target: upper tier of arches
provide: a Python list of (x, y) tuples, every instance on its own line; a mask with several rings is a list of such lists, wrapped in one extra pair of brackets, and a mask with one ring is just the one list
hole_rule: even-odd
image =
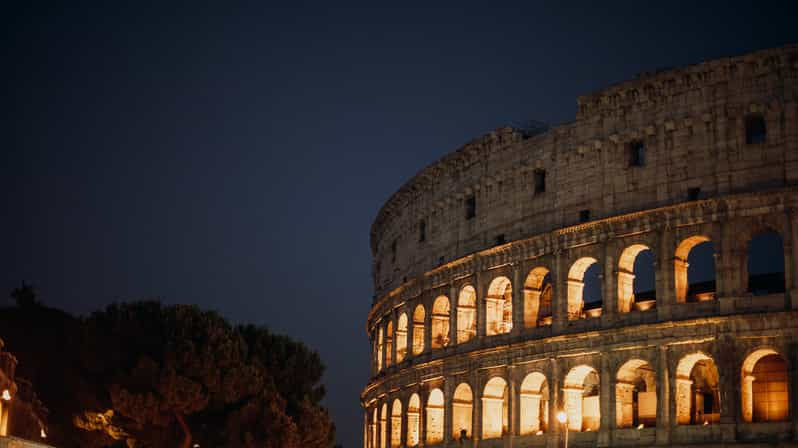
[[(590, 244), (580, 244), (576, 238), (573, 248), (514, 262), (509, 258), (494, 258), (504, 263), (485, 264), (483, 270), (462, 275), (447, 284), (403, 300), (399, 297), (376, 309), (369, 321), (369, 333), (372, 344), (372, 374), (376, 375), (405, 361), (421, 356), (441, 356), (448, 348), (462, 346), (473, 349), (502, 344), (515, 337), (526, 339), (618, 326), (719, 314), (770, 311), (798, 308), (798, 299), (787, 293), (794, 288), (793, 242), (798, 231), (798, 215), (780, 211), (776, 204), (798, 199), (794, 192), (782, 191), (738, 199), (737, 206), (756, 205), (757, 215), (742, 206), (738, 217), (714, 215), (717, 221), (707, 222), (685, 213), (693, 222), (675, 228), (643, 229), (625, 226), (626, 234), (602, 241), (586, 238)], [(510, 245), (508, 252), (521, 256)]]
[(377, 298), (442, 265), (480, 251), (553, 230), (630, 212), (764, 188), (789, 186), (798, 183), (798, 170), (794, 169), (798, 140), (794, 130), (798, 116), (798, 66), (792, 62), (798, 57), (798, 46), (793, 45), (666, 72), (626, 83), (581, 98), (577, 120), (535, 135), (508, 127), (483, 136), (421, 171), (386, 202), (372, 225), (373, 279)]

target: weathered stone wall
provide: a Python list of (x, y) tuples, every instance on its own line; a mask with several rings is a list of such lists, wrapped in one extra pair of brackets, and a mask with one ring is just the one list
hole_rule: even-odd
[[(494, 245), (501, 234), (507, 242), (578, 223), (580, 210), (590, 210), (591, 220), (685, 201), (690, 188), (700, 188), (700, 197), (707, 198), (756, 189), (796, 184), (798, 173), (798, 46), (792, 46), (709, 62), (633, 80), (579, 99), (577, 120), (528, 139), (508, 127), (483, 136), (421, 171), (388, 200), (373, 224), (371, 236), (376, 299), (439, 265)], [(764, 144), (746, 145), (743, 119), (751, 112), (763, 114), (767, 125), (767, 140)], [(627, 144), (635, 140), (644, 141), (646, 148), (646, 166), (628, 167)], [(546, 193), (533, 194), (533, 170), (546, 170)], [(476, 217), (466, 220), (466, 198), (473, 195), (476, 201)], [(420, 222), (425, 221), (426, 241), (419, 242)]]
[[(360, 397), (365, 410), (364, 437), (366, 448), (421, 446), (517, 447), (561, 445), (563, 430), (554, 417), (560, 409), (569, 409), (570, 446), (671, 446), (781, 443), (798, 446), (798, 160), (798, 45), (710, 62), (628, 82), (579, 99), (578, 121), (530, 138), (506, 128), (481, 138), (418, 174), (386, 203), (372, 227), (376, 296), (365, 326), (372, 342), (372, 378)], [(789, 419), (781, 421), (751, 423), (751, 364), (768, 352), (785, 360)], [(784, 247), (784, 291), (755, 296), (748, 286), (748, 245), (754, 236), (767, 231), (777, 233)], [(711, 241), (714, 247), (715, 289), (705, 300), (687, 301), (687, 253), (696, 241)], [(717, 367), (717, 404), (702, 417), (708, 425), (687, 424), (697, 410), (689, 367), (703, 359)], [(632, 278), (627, 257), (643, 246), (654, 254), (655, 300), (638, 304), (628, 295)], [(627, 370), (645, 364), (646, 401), (656, 399), (656, 417), (647, 414), (642, 427), (632, 427), (632, 383)], [(590, 259), (599, 261), (602, 309), (582, 312), (580, 262)], [(766, 142), (746, 144), (745, 118), (758, 113), (767, 123)], [(539, 280), (546, 271), (551, 274), (551, 316), (545, 320), (536, 318), (544, 294)], [(487, 316), (512, 306), (508, 332), (493, 335)], [(646, 145), (646, 164), (629, 167), (627, 143), (638, 140)], [(571, 412), (589, 388), (577, 390), (574, 385), (598, 383), (582, 406), (598, 404), (598, 411)], [(504, 406), (486, 384), (499, 376), (507, 386)], [(546, 192), (533, 194), (533, 170), (546, 169)], [(476, 333), (458, 332), (458, 321), (470, 320), (476, 312)], [(456, 425), (471, 419), (467, 440), (461, 446)], [(430, 440), (426, 423), (430, 415), (443, 421)], [(467, 197), (476, 197), (476, 217), (466, 220)], [(532, 371), (546, 382), (543, 390), (524, 381)], [(454, 394), (462, 386), (473, 394), (470, 405)], [(458, 298), (466, 293), (477, 303), (460, 306)], [(430, 395), (442, 392), (443, 405), (430, 404)], [(487, 413), (495, 414), (488, 431), (481, 426)], [(579, 223), (580, 210), (590, 210), (590, 221)], [(421, 220), (425, 221), (425, 241), (419, 241)], [(700, 196), (688, 198), (690, 188), (700, 188)], [(496, 292), (497, 279), (511, 287)], [(496, 236), (503, 235), (506, 242), (496, 245)], [(544, 404), (530, 412), (529, 403)]]

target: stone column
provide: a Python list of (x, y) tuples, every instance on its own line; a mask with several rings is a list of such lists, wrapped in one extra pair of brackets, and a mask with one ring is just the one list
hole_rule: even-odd
[(424, 337), (424, 348), (422, 353), (431, 352), (432, 348), (432, 325), (433, 319), (432, 314), (432, 301), (429, 305), (425, 307), (425, 314)]
[[(798, 213), (791, 213), (790, 218), (790, 230), (792, 242), (791, 253), (793, 262), (791, 264), (791, 272), (792, 284), (787, 286), (791, 287), (790, 291), (791, 306), (794, 310), (798, 309)], [(792, 408), (797, 411), (792, 413), (794, 414), (798, 413), (798, 409)], [(785, 265), (785, 271), (787, 268)]]
[(514, 366), (509, 366), (507, 369), (507, 373), (506, 377), (509, 383), (508, 386), (508, 427), (510, 446), (512, 446), (515, 438), (519, 433), (519, 422), (520, 418), (519, 411), (519, 400), (518, 387), (516, 378), (516, 374)]
[(453, 346), (457, 344), (457, 301), (458, 299), (457, 294), (457, 290), (453, 285), (449, 290), (450, 309), (449, 316), (449, 342), (446, 346)]
[(600, 363), (601, 372), (599, 372), (600, 380), (599, 388), (600, 392), (599, 404), (600, 410), (600, 424), (597, 442), (597, 446), (610, 446), (610, 430), (615, 428), (615, 420), (614, 407), (615, 397), (613, 383), (614, 383), (608, 355), (602, 353)]
[[(717, 230), (713, 232), (713, 243), (715, 247), (716, 281), (716, 293), (719, 298), (738, 296), (744, 292), (740, 272), (737, 265), (742, 259), (740, 251), (736, 243), (736, 235), (733, 234), (733, 226), (727, 223), (716, 223), (714, 226)], [(722, 311), (725, 305), (721, 305)]]
[(477, 332), (476, 336), (479, 341), (484, 338), (486, 334), (486, 299), (488, 292), (483, 286), (483, 273), (477, 272), (475, 286), (477, 294), (476, 300), (477, 314)]
[(387, 403), (386, 429), (385, 433), (386, 439), (385, 448), (392, 448), (392, 438), (394, 427), (393, 423), (392, 400), (388, 400)]
[(520, 263), (516, 263), (513, 265), (512, 278), (512, 326), (511, 334), (520, 335), (524, 328), (524, 312), (525, 308), (524, 297), (524, 281)]
[(563, 266), (564, 262), (564, 257), (561, 250), (555, 250), (554, 267), (551, 272), (552, 275), (553, 289), (552, 305), (553, 313), (552, 329), (555, 334), (563, 331), (567, 326), (568, 317), (567, 298), (568, 287), (567, 272), (567, 267)]
[(443, 439), (446, 444), (450, 444), (453, 440), (452, 434), (453, 420), (452, 412), (453, 408), (452, 404), (454, 391), (453, 385), (451, 381), (446, 381), (443, 388), (444, 396), (444, 410)]
[(673, 231), (669, 228), (666, 228), (660, 231), (659, 243), (655, 261), (656, 307), (659, 320), (667, 320), (671, 319), (671, 308), (676, 301), (675, 296), (674, 265), (673, 266), (675, 248)]
[(612, 429), (621, 428), (633, 428), (633, 397), (634, 385), (629, 383), (617, 381), (615, 385), (615, 389), (614, 406), (610, 406), (615, 409), (615, 422), (611, 423)]
[(789, 389), (790, 409), (790, 413), (792, 422), (793, 438), (794, 441), (798, 442), (798, 342), (792, 342), (787, 346), (791, 347), (789, 357), (791, 372), (789, 372), (790, 380), (788, 385)]
[(785, 291), (789, 294), (786, 298), (785, 309), (791, 309), (791, 299), (795, 278), (793, 274), (795, 259), (793, 255), (793, 247), (794, 241), (792, 231), (793, 211), (786, 211), (783, 215), (783, 220), (782, 218), (784, 232), (783, 233), (784, 267), (784, 273), (785, 277), (784, 281)]
[(478, 447), (478, 443), (482, 438), (482, 412), (483, 410), (482, 405), (483, 385), (475, 371), (472, 377), (473, 378), (472, 382), (475, 386), (473, 393), (473, 404), (474, 406), (472, 416), (472, 427), (474, 447)]
[(427, 417), (426, 406), (428, 398), (428, 391), (424, 390), (419, 390), (420, 403), (419, 410), (419, 446), (422, 447), (426, 446), (426, 423)]
[(560, 400), (562, 384), (560, 377), (559, 365), (556, 358), (550, 358), (548, 380), (549, 378), (549, 425), (547, 443), (547, 448), (556, 448), (560, 446), (560, 442), (563, 426), (557, 419), (557, 413), (564, 407)]
[[(610, 250), (608, 243), (603, 242), (601, 252), (603, 259), (603, 264), (601, 267), (600, 279), (602, 280), (602, 321), (610, 325), (616, 320), (618, 312), (618, 302), (619, 298), (618, 293), (620, 287), (617, 283), (619, 279), (617, 261), (616, 257), (610, 253), (615, 251)], [(597, 262), (601, 265), (602, 259)]]
[(656, 441), (657, 445), (668, 445), (670, 438), (670, 431), (672, 426), (670, 416), (674, 405), (670, 396), (670, 376), (668, 364), (668, 352), (666, 346), (659, 346), (657, 362), (657, 373), (656, 386), (657, 394)]

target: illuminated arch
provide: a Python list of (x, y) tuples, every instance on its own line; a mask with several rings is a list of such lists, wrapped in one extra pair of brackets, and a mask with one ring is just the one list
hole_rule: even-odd
[(467, 285), (462, 288), (458, 297), (457, 310), (457, 344), (464, 343), (476, 336), (477, 326), (477, 308), (476, 291), (472, 285)]
[(407, 343), (408, 321), (407, 313), (402, 313), (397, 320), (396, 337), (396, 362), (397, 364), (403, 361), (407, 354)]
[(502, 377), (494, 377), (486, 383), (483, 391), (482, 400), (482, 439), (500, 438), (507, 432), (508, 424), (508, 402), (507, 383)]
[[(714, 247), (709, 237), (702, 235), (694, 235), (683, 240), (677, 247), (674, 259), (674, 284), (676, 299), (677, 303), (684, 303), (692, 300), (701, 301), (714, 299), (715, 295), (714, 275), (715, 271), (714, 259), (709, 259), (695, 260), (693, 268), (703, 269), (710, 272), (712, 280), (710, 281), (698, 283), (690, 281), (688, 270), (691, 252), (700, 245), (710, 247), (714, 254)], [(695, 266), (698, 264), (702, 266)]]
[(780, 293), (785, 293), (785, 271), (784, 242), (780, 233), (768, 227), (755, 233), (746, 245), (746, 262), (740, 265), (746, 270), (741, 277), (745, 283), (745, 290), (756, 296)]
[(720, 412), (719, 375), (713, 359), (702, 352), (696, 352), (684, 356), (679, 362), (676, 371), (676, 416), (678, 425), (710, 424), (719, 422)]
[(548, 425), (548, 397), (549, 393), (547, 379), (541, 372), (532, 372), (525, 377), (521, 384), (520, 397), (520, 435), (527, 435), (536, 434), (547, 429)]
[(646, 427), (652, 427), (656, 426), (657, 397), (656, 392), (656, 373), (648, 362), (640, 359), (632, 359), (623, 364), (619, 369), (616, 378), (616, 423), (618, 428), (628, 428), (637, 427), (641, 424)]
[(512, 286), (510, 280), (506, 277), (500, 276), (492, 280), (489, 286), (487, 295), (485, 299), (486, 305), (485, 311), (486, 323), (486, 336), (508, 333), (512, 328)]
[(427, 400), (426, 415), (426, 443), (430, 444), (442, 442), (444, 437), (443, 427), (444, 423), (444, 396), (442, 391), (436, 388), (431, 391)]
[(583, 295), (585, 282), (585, 273), (590, 267), (597, 264), (597, 259), (590, 257), (582, 257), (573, 263), (568, 273), (567, 286), (568, 286), (567, 303), (568, 320), (576, 320), (583, 317), (584, 301)]
[(467, 438), (472, 438), (473, 399), (473, 395), (471, 387), (466, 383), (462, 383), (457, 386), (454, 392), (452, 403), (452, 438), (459, 441), (464, 430)]
[(425, 308), (422, 304), (417, 305), (413, 314), (413, 318), (412, 353), (415, 355), (422, 353), (424, 349), (424, 343)]
[(524, 327), (529, 328), (544, 325), (550, 325), (552, 314), (552, 293), (553, 291), (550, 270), (544, 267), (536, 267), (530, 271), (525, 281), (523, 298)]
[(390, 448), (399, 448), (401, 445), (402, 423), (402, 406), (401, 402), (398, 398), (393, 401), (391, 412), (391, 429)]
[(599, 429), (600, 422), (599, 379), (598, 373), (594, 368), (587, 365), (580, 365), (571, 369), (565, 378), (563, 388), (565, 408), (568, 415), (567, 424), (570, 431), (594, 431)]
[(420, 398), (418, 394), (414, 392), (411, 396), (408, 402), (407, 411), (407, 447), (414, 447), (418, 445), (420, 441), (420, 426), (421, 404)]
[[(631, 311), (636, 304), (636, 300), (634, 284), (636, 275), (640, 273), (635, 272), (635, 263), (639, 255), (646, 251), (650, 251), (650, 247), (640, 244), (634, 244), (624, 249), (619, 258), (618, 269), (617, 287), (618, 291), (618, 312), (625, 313)], [(653, 307), (654, 301), (646, 301), (645, 309), (649, 309)], [(653, 264), (645, 267), (653, 272), (654, 268)]]
[(431, 328), (432, 332), (431, 337), (431, 346), (433, 349), (445, 347), (449, 344), (449, 318), (450, 308), (449, 299), (445, 296), (441, 295), (435, 299), (432, 309), (432, 321)]
[(789, 420), (790, 411), (789, 398), (789, 372), (785, 359), (777, 352), (770, 348), (761, 348), (748, 355), (742, 365), (741, 374), (741, 404), (743, 420), (747, 422), (773, 422)]

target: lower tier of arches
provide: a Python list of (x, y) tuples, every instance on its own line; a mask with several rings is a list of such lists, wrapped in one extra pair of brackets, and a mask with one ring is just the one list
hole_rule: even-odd
[(399, 448), (421, 446), (517, 447), (538, 446), (560, 446), (567, 427), (571, 446), (642, 446), (661, 445), (682, 446), (715, 442), (746, 444), (798, 440), (798, 311), (718, 317), (649, 325), (573, 335), (475, 351), (409, 367), (369, 385), (364, 393), (364, 448)]

